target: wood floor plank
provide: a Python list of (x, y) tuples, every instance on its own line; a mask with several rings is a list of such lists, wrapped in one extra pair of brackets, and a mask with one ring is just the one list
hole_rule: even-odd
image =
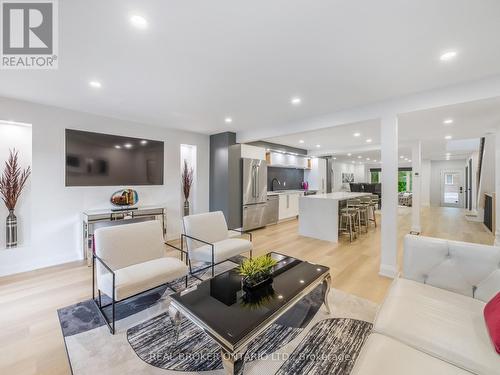
[[(1, 278), (0, 283), (0, 374), (69, 374), (70, 370), (56, 311), (60, 308), (91, 297), (91, 271), (83, 262), (73, 262), (67, 264)], [(305, 237), (298, 235), (298, 220), (292, 220), (254, 231), (254, 246), (256, 256), (273, 250), (313, 262), (330, 266), (333, 277), (333, 287), (379, 303), (382, 301), (392, 280), (378, 275), (380, 256), (380, 226), (372, 228), (351, 244), (345, 236), (336, 244)], [(422, 209), (422, 234), (435, 237), (487, 244), (493, 244), (494, 236), (480, 223), (467, 221), (464, 216), (464, 211), (456, 208), (442, 208), (428, 207)], [(398, 223), (399, 258), (401, 262), (403, 236), (409, 232), (411, 221), (411, 208), (400, 208)]]

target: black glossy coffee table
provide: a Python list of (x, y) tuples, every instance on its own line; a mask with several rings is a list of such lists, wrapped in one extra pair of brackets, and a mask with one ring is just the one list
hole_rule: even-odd
[(331, 279), (328, 267), (313, 264), (276, 253), (268, 254), (279, 262), (273, 269), (273, 283), (251, 293), (242, 290), (241, 278), (236, 269), (229, 270), (182, 292), (173, 294), (169, 310), (170, 315), (175, 324), (179, 326), (181, 313), (202, 329), (220, 345), (222, 358), (225, 370), (229, 374), (234, 374), (234, 364), (245, 352), (248, 345), (260, 334), (302, 298), (323, 282), (325, 290), (324, 304), (329, 314), (328, 295), (330, 288)]

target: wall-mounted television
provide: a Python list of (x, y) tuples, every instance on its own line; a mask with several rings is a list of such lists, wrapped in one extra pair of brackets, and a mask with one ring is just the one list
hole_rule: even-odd
[(135, 138), (76, 130), (66, 129), (65, 137), (66, 153), (66, 186), (109, 186), (152, 185), (163, 185), (164, 167), (164, 142), (141, 138)]

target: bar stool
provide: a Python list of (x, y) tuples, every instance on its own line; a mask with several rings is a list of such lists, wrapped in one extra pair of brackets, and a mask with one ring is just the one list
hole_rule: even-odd
[(370, 219), (370, 214), (373, 210), (372, 201), (372, 197), (370, 196), (364, 196), (360, 197), (360, 223), (365, 226), (367, 234), (368, 230)]
[(348, 200), (346, 206), (340, 210), (340, 223), (339, 230), (344, 233), (349, 234), (350, 238), (350, 242), (352, 242), (354, 237), (356, 237), (357, 233), (356, 223), (359, 223), (359, 217), (358, 213), (359, 211), (356, 206), (358, 202), (353, 202), (353, 200)]
[(374, 226), (377, 227), (376, 218), (376, 210), (378, 209), (379, 205), (379, 196), (375, 194), (374, 193), (371, 197), (371, 205), (372, 219), (369, 220), (374, 222)]

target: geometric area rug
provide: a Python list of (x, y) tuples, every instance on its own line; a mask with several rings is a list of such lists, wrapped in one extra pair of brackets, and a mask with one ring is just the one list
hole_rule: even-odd
[[(145, 374), (180, 375), (189, 374), (220, 375), (224, 374), (218, 346), (211, 338), (186, 318), (182, 318), (178, 338), (175, 333), (167, 312), (172, 290), (161, 287), (117, 305), (116, 333), (112, 336), (90, 299), (61, 309), (58, 313), (71, 367), (74, 374)], [(332, 288), (329, 297), (331, 314), (322, 306), (323, 290), (320, 286), (307, 295), (251, 343), (238, 366), (238, 373), (246, 375), (289, 374), (337, 374), (348, 375), (361, 348), (363, 343), (370, 332), (377, 309), (377, 304)], [(216, 273), (235, 267), (237, 262), (226, 262), (217, 268)], [(190, 278), (188, 288), (200, 282), (196, 278)], [(184, 288), (180, 279), (174, 286), (176, 290)]]

